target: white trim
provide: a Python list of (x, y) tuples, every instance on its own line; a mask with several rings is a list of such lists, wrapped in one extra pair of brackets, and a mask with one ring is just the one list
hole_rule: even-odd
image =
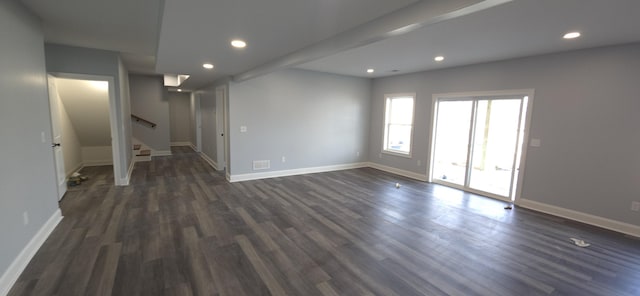
[[(523, 132), (523, 140), (521, 149), (520, 162), (518, 174), (513, 181), (517, 186), (514, 198), (516, 204), (521, 197), (526, 164), (526, 160), (532, 116), (534, 95), (535, 95), (535, 89), (532, 88), (528, 89), (521, 89), (501, 90), (446, 93), (432, 94), (431, 123), (429, 131), (429, 140), (430, 138), (427, 180), (429, 182), (433, 182), (433, 161), (435, 150), (435, 134), (434, 130), (437, 122), (437, 114), (436, 107), (439, 99), (448, 100), (456, 100), (457, 98), (466, 100), (478, 97), (503, 96), (528, 96), (528, 103), (526, 113), (524, 118), (520, 121), (524, 123)], [(511, 192), (509, 192), (509, 197), (511, 196)], [(469, 190), (465, 188), (464, 190)]]
[(516, 201), (516, 205), (521, 207), (540, 212), (568, 219), (592, 225), (614, 231), (640, 238), (640, 226), (630, 224), (601, 217), (580, 212), (527, 199), (521, 198)]
[(58, 224), (63, 219), (60, 209), (57, 209), (53, 214), (31, 239), (14, 260), (0, 278), (0, 295), (7, 295), (10, 290), (35, 254), (53, 231)]
[(72, 175), (74, 173), (78, 172), (83, 169), (85, 165), (84, 164), (83, 162), (80, 162), (75, 168), (68, 173), (66, 173), (67, 178), (68, 177)]
[(113, 161), (109, 160), (98, 160), (96, 161), (85, 162), (81, 165), (84, 167), (97, 166), (109, 165), (113, 165)]
[(53, 72), (47, 73), (58, 78), (64, 78), (82, 80), (87, 80), (108, 81), (109, 110), (110, 132), (112, 141), (111, 146), (112, 148), (114, 179), (116, 186), (122, 186), (121, 181), (127, 177), (122, 175), (120, 169), (123, 164), (126, 149), (131, 149), (131, 147), (120, 147), (121, 142), (126, 143), (124, 137), (125, 129), (123, 125), (122, 130), (118, 129), (119, 123), (118, 117), (121, 117), (123, 123), (125, 114), (123, 114), (121, 109), (122, 97), (119, 101), (116, 96), (118, 95), (115, 88), (116, 78), (115, 76), (96, 75), (75, 73)]
[(197, 150), (197, 146), (192, 143), (189, 144), (191, 145), (189, 145), (194, 152), (200, 152)]
[(413, 172), (396, 168), (379, 164), (374, 162), (370, 162), (366, 164), (369, 166), (367, 167), (369, 167), (387, 172), (402, 176), (421, 181), (427, 181), (427, 175)]
[(357, 163), (334, 165), (315, 167), (285, 170), (264, 172), (262, 173), (254, 173), (234, 175), (229, 175), (229, 182), (237, 182), (270, 178), (279, 177), (292, 176), (297, 175), (317, 173), (334, 171), (352, 169), (367, 167), (369, 166), (368, 163)]
[(218, 164), (207, 155), (206, 154), (201, 152), (201, 153), (198, 154), (202, 157), (200, 158), (202, 158), (214, 168), (214, 170), (218, 171)]
[(124, 178), (126, 179), (121, 180), (121, 184), (122, 186), (126, 186), (130, 185), (130, 182), (133, 170), (136, 162), (134, 157), (130, 163), (127, 174), (128, 175)]
[(152, 157), (157, 156), (171, 156), (172, 154), (171, 150), (161, 150), (157, 151), (152, 149), (151, 154)]
[(185, 141), (183, 142), (170, 142), (170, 146), (190, 146), (192, 145), (191, 142)]
[[(411, 92), (409, 93), (398, 93), (384, 94), (384, 100), (383, 129), (382, 142), (383, 140), (381, 153), (408, 158), (412, 158), (413, 151), (415, 123), (415, 117), (417, 101), (417, 92)], [(399, 97), (411, 97), (413, 102), (412, 111), (412, 119), (411, 126), (410, 143), (409, 152), (407, 153), (402, 152), (386, 148), (386, 139), (388, 131), (387, 130), (388, 125), (387, 120), (388, 99), (398, 98)]]

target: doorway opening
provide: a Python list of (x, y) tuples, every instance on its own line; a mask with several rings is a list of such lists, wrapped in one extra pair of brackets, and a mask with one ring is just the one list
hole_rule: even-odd
[(67, 190), (67, 178), (74, 173), (85, 167), (94, 166), (113, 166), (114, 176), (114, 184), (117, 184), (119, 168), (119, 159), (118, 146), (116, 140), (118, 136), (115, 117), (115, 103), (113, 78), (98, 76), (56, 73), (48, 75), (48, 81), (53, 140), (52, 145), (54, 153), (58, 191), (58, 199), (61, 200)]
[(516, 90), (512, 91), (485, 92), (457, 94), (441, 94), (433, 96), (433, 124), (431, 140), (431, 166), (428, 181), (506, 201), (513, 202), (521, 195), (517, 185), (522, 183), (522, 174), (526, 149), (524, 142), (528, 135), (529, 121), (533, 97), (533, 90)]

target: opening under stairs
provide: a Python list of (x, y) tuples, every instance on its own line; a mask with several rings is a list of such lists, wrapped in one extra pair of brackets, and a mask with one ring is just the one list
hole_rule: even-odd
[(145, 161), (150, 161), (151, 159), (151, 150), (141, 144), (135, 144), (133, 145), (134, 157), (134, 161), (138, 162)]

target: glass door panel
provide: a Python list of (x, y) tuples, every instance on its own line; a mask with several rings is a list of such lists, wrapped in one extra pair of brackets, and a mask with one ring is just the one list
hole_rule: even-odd
[(438, 103), (437, 117), (435, 133), (435, 142), (433, 170), (433, 178), (439, 180), (464, 186), (466, 177), (469, 140), (473, 102), (469, 100), (467, 101), (442, 101)]
[(474, 189), (491, 193), (508, 198), (511, 192), (512, 177), (518, 138), (521, 105), (522, 99), (499, 99), (497, 100), (478, 100), (476, 109), (475, 126), (472, 141), (473, 148), (471, 159), (471, 167), (468, 187)]

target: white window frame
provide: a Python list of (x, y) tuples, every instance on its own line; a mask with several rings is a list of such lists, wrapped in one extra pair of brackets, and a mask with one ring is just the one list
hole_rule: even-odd
[[(412, 156), (413, 150), (413, 145), (414, 141), (413, 136), (415, 128), (415, 123), (416, 97), (416, 93), (394, 93), (390, 94), (385, 94), (384, 97), (383, 120), (383, 125), (382, 146), (381, 153), (409, 158), (413, 157)], [(397, 150), (387, 149), (387, 145), (388, 127), (389, 125), (387, 117), (387, 110), (390, 99), (397, 98), (399, 97), (411, 97), (413, 101), (411, 128), (410, 139), (409, 152), (407, 153)]]

